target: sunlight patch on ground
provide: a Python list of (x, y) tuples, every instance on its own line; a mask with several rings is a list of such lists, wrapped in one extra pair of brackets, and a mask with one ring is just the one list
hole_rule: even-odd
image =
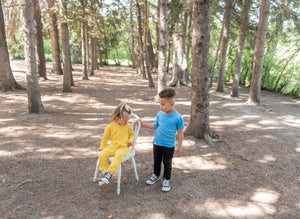
[(180, 105), (187, 106), (191, 106), (191, 101), (177, 101), (175, 105)]
[(275, 162), (276, 160), (277, 159), (273, 156), (269, 154), (270, 155), (264, 155), (264, 157), (263, 158), (258, 160), (258, 162), (263, 163)]
[(216, 170), (225, 169), (228, 167), (224, 164), (219, 164), (215, 162), (210, 160), (206, 160), (202, 157), (198, 156), (189, 156), (187, 157), (174, 157), (173, 160), (173, 167), (176, 168), (181, 169), (186, 173), (190, 171), (201, 170)]
[(275, 120), (262, 120), (258, 122), (259, 124), (266, 125), (279, 125), (279, 122)]
[(136, 149), (139, 151), (146, 151), (144, 152), (152, 151), (153, 145), (152, 143), (153, 137), (138, 137), (136, 145)]
[[(275, 207), (269, 203), (253, 200), (252, 202), (246, 201), (248, 202), (237, 200), (219, 200), (207, 199), (204, 204), (195, 204), (194, 209), (199, 212), (199, 214), (203, 213), (204, 212), (210, 214), (211, 216), (218, 217), (262, 217), (275, 214), (277, 211)], [(276, 201), (278, 197), (278, 195), (276, 195)], [(272, 195), (271, 199), (275, 198)], [(257, 198), (260, 200), (261, 196)], [(256, 197), (258, 196), (253, 196)]]
[(0, 122), (4, 122), (13, 121), (16, 119), (0, 119)]
[(251, 198), (252, 202), (253, 201), (264, 203), (272, 204), (277, 202), (279, 198), (279, 193), (278, 193), (274, 191), (262, 188), (258, 188), (260, 189), (257, 189), (253, 196)]
[(150, 213), (152, 214), (148, 214), (140, 217), (142, 219), (163, 219), (168, 218), (170, 217), (166, 217), (163, 213)]
[(260, 116), (252, 115), (243, 115), (242, 118), (250, 118), (251, 119), (256, 118), (260, 118)]
[(288, 116), (284, 116), (277, 118), (285, 125), (292, 126), (299, 129), (300, 125), (300, 119), (294, 116), (290, 116), (286, 115)]
[(244, 105), (244, 103), (240, 103), (236, 102), (237, 103), (228, 103), (221, 105), (225, 107), (230, 106), (239, 106)]
[(261, 126), (254, 124), (246, 124), (247, 129), (248, 128), (255, 129), (260, 129), (261, 127)]
[(212, 122), (212, 124), (217, 125), (236, 125), (244, 122), (245, 121), (241, 120), (235, 119), (237, 120), (225, 121), (220, 121)]

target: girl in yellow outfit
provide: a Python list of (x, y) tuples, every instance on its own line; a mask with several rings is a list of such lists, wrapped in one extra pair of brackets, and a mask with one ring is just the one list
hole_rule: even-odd
[[(128, 123), (129, 118), (130, 120), (131, 111), (130, 107), (126, 104), (120, 104), (113, 112), (110, 117), (112, 121), (105, 129), (103, 138), (100, 147), (97, 151), (102, 151), (99, 155), (99, 170), (103, 173), (105, 173), (101, 180), (100, 179), (99, 185), (108, 184), (112, 176), (112, 175), (116, 173), (122, 161), (129, 152), (129, 147), (132, 145), (134, 133), (131, 124)], [(114, 156), (114, 157), (110, 165), (108, 158)], [(108, 147), (107, 144), (110, 137), (110, 144)]]

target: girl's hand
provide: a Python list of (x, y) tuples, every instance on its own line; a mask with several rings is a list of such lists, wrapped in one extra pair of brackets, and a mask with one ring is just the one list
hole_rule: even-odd
[(128, 145), (128, 147), (132, 146), (132, 142), (129, 142)]
[(103, 149), (99, 148), (95, 151), (103, 151), (101, 150)]

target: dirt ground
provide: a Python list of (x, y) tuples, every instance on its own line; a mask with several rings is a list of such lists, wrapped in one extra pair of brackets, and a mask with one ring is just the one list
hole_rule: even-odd
[[(153, 186), (146, 185), (145, 181), (152, 173), (152, 141), (154, 134), (153, 130), (142, 129), (138, 138), (136, 158), (137, 169), (140, 180), (136, 182), (131, 163), (127, 162), (123, 169), (121, 183), (121, 195), (116, 195), (117, 177), (113, 176), (110, 184), (100, 187), (92, 181), (96, 160), (95, 151), (99, 146), (105, 126), (110, 122), (109, 113), (122, 101), (127, 101), (133, 109), (144, 121), (153, 122), (160, 105), (152, 100), (157, 88), (149, 88), (147, 81), (136, 78), (134, 69), (124, 67), (104, 67), (88, 80), (81, 80), (82, 76), (80, 66), (75, 66), (74, 76), (75, 86), (72, 93), (62, 93), (62, 76), (48, 74), (49, 80), (40, 80), (41, 97), (46, 113), (42, 115), (27, 114), (27, 92), (18, 90), (0, 95), (0, 218), (139, 218), (143, 219), (170, 218), (300, 218), (300, 103), (299, 99), (262, 90), (260, 107), (250, 106), (245, 103), (248, 97), (249, 88), (241, 88), (239, 99), (230, 97), (230, 86), (226, 85), (226, 93), (216, 93), (213, 88), (210, 93), (210, 128), (220, 137), (215, 142), (215, 146), (208, 146), (203, 140), (185, 136), (182, 156), (173, 159), (173, 168), (170, 193), (161, 192), (161, 180)], [(186, 126), (189, 120), (191, 87), (176, 88), (177, 94), (176, 109), (183, 115)], [(23, 63), (12, 62), (14, 74), (19, 83), (26, 86), (26, 80)]]

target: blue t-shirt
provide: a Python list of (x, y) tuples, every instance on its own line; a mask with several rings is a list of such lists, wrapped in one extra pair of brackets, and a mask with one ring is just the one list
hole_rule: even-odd
[(175, 147), (176, 142), (175, 141), (177, 129), (184, 129), (184, 123), (181, 114), (176, 111), (176, 109), (174, 113), (165, 115), (161, 109), (157, 114), (156, 120), (153, 124), (157, 127), (155, 135), (153, 142), (153, 144), (160, 146), (171, 147)]

